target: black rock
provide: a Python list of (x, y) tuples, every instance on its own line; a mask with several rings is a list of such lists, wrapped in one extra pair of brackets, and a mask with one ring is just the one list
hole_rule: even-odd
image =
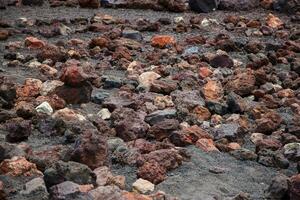
[(196, 12), (202, 12), (207, 13), (212, 11), (217, 8), (219, 4), (219, 0), (189, 0), (189, 5), (191, 9), (192, 10)]

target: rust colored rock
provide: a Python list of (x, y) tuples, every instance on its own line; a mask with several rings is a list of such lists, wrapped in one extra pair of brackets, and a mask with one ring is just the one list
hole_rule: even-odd
[(206, 100), (219, 100), (223, 97), (224, 93), (221, 83), (217, 81), (211, 80), (209, 80), (203, 87), (202, 91)]
[(203, 139), (199, 139), (196, 143), (195, 145), (199, 148), (206, 152), (215, 151), (219, 151), (215, 146), (213, 140), (211, 139), (201, 138)]
[(25, 43), (25, 46), (31, 49), (38, 49), (44, 47), (46, 45), (45, 42), (34, 37), (27, 37), (25, 40), (24, 45)]
[(164, 79), (159, 79), (161, 80), (153, 80), (150, 87), (150, 91), (153, 92), (165, 94), (169, 94), (173, 91), (177, 89), (177, 83), (176, 81)]
[(213, 74), (212, 70), (211, 70), (207, 67), (200, 67), (198, 71), (199, 77), (203, 79), (205, 79), (207, 77), (211, 76)]
[(161, 149), (148, 153), (150, 154), (144, 154), (142, 157), (138, 158), (138, 166), (142, 166), (143, 164), (147, 162), (154, 161), (158, 163), (159, 165), (167, 170), (175, 169), (175, 168), (179, 167), (186, 158), (187, 155), (183, 152), (179, 150), (171, 149)]
[(137, 173), (138, 177), (149, 181), (153, 183), (154, 184), (158, 184), (165, 180), (166, 178), (166, 169), (158, 164), (158, 163), (154, 161), (144, 163), (141, 167), (140, 166)]
[(79, 2), (80, 7), (85, 8), (99, 8), (100, 6), (100, 1), (98, 0), (81, 0), (77, 1)]
[(104, 136), (100, 135), (95, 132), (89, 130), (85, 132), (80, 141), (79, 145), (77, 145), (72, 153), (71, 158), (74, 161), (85, 164), (91, 168), (92, 169), (105, 165), (108, 154), (107, 143), (106, 139)]
[(249, 69), (249, 71), (241, 73), (239, 73), (231, 77), (226, 86), (226, 88), (228, 91), (232, 91), (241, 96), (245, 96), (250, 95), (255, 88), (255, 82), (256, 80), (254, 74)]
[(164, 48), (167, 46), (174, 45), (176, 43), (176, 39), (172, 36), (166, 35), (158, 35), (154, 36), (151, 40), (151, 45), (155, 47)]
[(266, 22), (266, 23), (269, 27), (278, 29), (279, 28), (283, 26), (284, 25), (282, 21), (281, 22), (280, 18), (277, 17), (270, 13), (267, 17)]
[(256, 147), (256, 152), (258, 152), (263, 149), (269, 149), (273, 151), (275, 151), (279, 149), (282, 145), (279, 140), (273, 139), (269, 138), (271, 139), (264, 139), (257, 142)]
[(289, 186), (289, 192), (290, 200), (296, 200), (300, 199), (300, 174), (296, 174), (298, 175), (295, 175), (290, 178), (289, 184), (290, 188)]
[(276, 130), (276, 129), (280, 127), (280, 125), (282, 122), (283, 121), (280, 115), (277, 113), (273, 111), (272, 111), (265, 114), (259, 119), (256, 120), (257, 127), (256, 131), (262, 133), (269, 134)]
[(91, 98), (92, 90), (92, 86), (88, 83), (84, 84), (82, 84), (82, 86), (73, 87), (66, 85), (56, 88), (53, 94), (58, 96), (59, 98), (63, 99), (66, 103), (71, 104), (79, 104), (86, 103), (90, 102)]
[(42, 176), (42, 174), (39, 170), (38, 172), (36, 165), (27, 161), (24, 157), (14, 157), (11, 159), (7, 159), (3, 161), (0, 165), (0, 170), (1, 174), (4, 174), (10, 176), (31, 176), (35, 175)]
[(153, 198), (146, 195), (139, 194), (135, 192), (130, 192), (124, 191), (122, 195), (122, 196), (124, 199), (125, 200), (153, 200)]
[(40, 80), (36, 79), (28, 78), (27, 80), (26, 78), (24, 85), (17, 88), (16, 93), (18, 98), (19, 97), (35, 97), (39, 95), (42, 87), (42, 82)]
[(260, 3), (261, 6), (266, 9), (270, 9), (272, 6), (274, 2), (274, 0), (261, 0)]

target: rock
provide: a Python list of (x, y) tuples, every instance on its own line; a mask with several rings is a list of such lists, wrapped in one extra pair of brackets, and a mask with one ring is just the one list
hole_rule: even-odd
[(260, 133), (252, 133), (250, 137), (250, 140), (255, 144), (256, 144), (260, 141), (264, 139), (264, 134)]
[(166, 35), (156, 35), (152, 37), (151, 41), (151, 45), (154, 47), (165, 48), (165, 47), (174, 45), (176, 43), (176, 39), (172, 36)]
[(238, 95), (233, 92), (230, 92), (227, 97), (228, 110), (234, 113), (244, 113), (242, 112), (246, 111), (247, 107), (247, 103), (244, 101), (242, 97)]
[(22, 141), (27, 140), (27, 139), (31, 134), (31, 121), (29, 120), (24, 120), (21, 118), (15, 118), (10, 120), (5, 123), (6, 131), (7, 129), (8, 133), (6, 136), (6, 141), (13, 143)]
[(14, 105), (14, 101), (16, 97), (16, 84), (10, 79), (4, 76), (1, 76), (0, 79), (0, 97), (1, 101), (0, 106), (5, 108), (9, 108), (13, 106)]
[(44, 96), (46, 96), (51, 93), (55, 91), (55, 89), (63, 85), (64, 83), (58, 80), (48, 80), (44, 82), (43, 81), (42, 86), (40, 90), (40, 94)]
[(172, 80), (166, 79), (162, 79), (158, 80), (153, 80), (150, 85), (150, 91), (153, 92), (165, 94), (169, 94), (173, 91), (177, 89), (177, 82)]
[(167, 109), (155, 111), (149, 114), (145, 117), (145, 121), (151, 125), (153, 125), (159, 122), (165, 120), (163, 119), (168, 119), (176, 117), (176, 113), (177, 113), (176, 109), (167, 108)]
[(211, 76), (213, 73), (214, 72), (207, 67), (200, 67), (198, 73), (200, 78), (203, 79), (204, 79)]
[(46, 45), (45, 42), (34, 37), (29, 37), (25, 38), (25, 43), (24, 41), (25, 46), (29, 48), (30, 49), (39, 49), (45, 46)]
[(65, 85), (58, 87), (57, 87), (53, 93), (65, 101), (66, 103), (71, 104), (79, 104), (86, 103), (90, 102), (93, 88), (92, 87), (89, 83), (85, 83), (80, 86), (73, 87), (71, 86)]
[(265, 194), (266, 198), (271, 199), (282, 199), (287, 198), (288, 186), (288, 177), (285, 176), (280, 174), (274, 178), (273, 178), (271, 183), (265, 192)]
[(300, 193), (299, 189), (300, 185), (300, 174), (296, 174), (298, 175), (295, 175), (290, 178), (289, 185), (289, 194), (290, 200), (296, 200), (300, 198)]
[(250, 160), (255, 161), (257, 159), (257, 155), (253, 152), (247, 149), (243, 148), (239, 149), (238, 149), (230, 152), (231, 155), (240, 160)]
[(211, 115), (210, 111), (206, 108), (202, 106), (198, 106), (194, 108), (192, 112), (196, 119), (202, 121), (206, 121), (210, 119)]
[(92, 39), (89, 45), (90, 47), (91, 48), (95, 48), (93, 47), (99, 46), (100, 48), (104, 48), (109, 46), (109, 40), (107, 38), (103, 37), (95, 37), (97, 38), (92, 38)]
[(7, 40), (9, 36), (9, 32), (6, 30), (0, 29), (0, 41)]
[(159, 109), (165, 109), (167, 107), (173, 107), (174, 105), (174, 104), (171, 97), (169, 96), (156, 96), (153, 103), (154, 103), (155, 106)]
[(202, 91), (204, 96), (206, 100), (219, 100), (223, 97), (224, 93), (221, 83), (217, 81), (209, 80), (203, 87)]
[(277, 29), (283, 26), (283, 22), (277, 17), (270, 13), (267, 17), (266, 22), (266, 24), (270, 27), (275, 29), (275, 28)]
[(23, 119), (28, 119), (32, 117), (36, 114), (34, 107), (32, 103), (30, 103), (23, 101), (21, 101), (17, 103), (15, 108), (16, 110), (17, 115), (20, 117), (25, 118)]
[(107, 146), (107, 142), (105, 136), (101, 135), (98, 135), (95, 131), (95, 133), (91, 131), (86, 131), (88, 132), (85, 132), (80, 141), (78, 145), (75, 146), (74, 150), (71, 155), (72, 160), (77, 162), (82, 163), (88, 166), (92, 169), (102, 166), (106, 163), (106, 160), (108, 155)]
[(23, 5), (32, 6), (42, 6), (44, 2), (44, 0), (21, 0), (21, 1)]
[(284, 153), (285, 156), (289, 159), (297, 162), (300, 161), (300, 143), (289, 143), (285, 145), (284, 145), (283, 149)]
[(100, 1), (98, 0), (81, 0), (77, 1), (79, 2), (80, 7), (85, 8), (99, 8), (100, 6)]
[(133, 186), (133, 191), (143, 194), (149, 193), (154, 191), (154, 184), (153, 184), (150, 182), (146, 180), (140, 178), (134, 182), (132, 186)]
[(161, 141), (164, 139), (169, 137), (173, 131), (178, 129), (179, 127), (179, 123), (177, 120), (173, 119), (165, 119), (155, 124), (150, 128), (148, 133), (149, 135), (153, 135), (156, 139), (156, 140)]
[(276, 151), (277, 150), (282, 146), (279, 140), (274, 139), (270, 138), (266, 138), (268, 139), (264, 139), (257, 141), (256, 146), (256, 152), (258, 152), (263, 149), (269, 149), (273, 151)]
[(64, 69), (61, 76), (60, 75), (60, 80), (66, 84), (67, 85), (74, 87), (82, 86), (86, 81), (88, 77), (83, 71), (83, 69), (75, 65), (71, 66), (69, 66), (65, 68)]
[(219, 5), (219, 9), (224, 10), (234, 10), (234, 11), (249, 10), (258, 7), (260, 2), (257, 0), (221, 0)]
[(93, 171), (96, 176), (96, 182), (97, 186), (104, 186), (108, 184), (113, 177), (112, 173), (111, 173), (109, 168), (105, 166), (97, 168)]
[(53, 110), (51, 106), (48, 102), (44, 102), (35, 108), (38, 113), (43, 113), (49, 115), (51, 115), (53, 112)]
[(161, 77), (160, 75), (154, 72), (150, 71), (149, 72), (145, 72), (140, 75), (138, 81), (139, 79), (139, 84), (144, 87), (147, 88), (151, 89), (150, 88), (150, 87), (153, 81)]
[(37, 55), (38, 60), (41, 61), (48, 60), (46, 59), (51, 59), (54, 63), (57, 62), (64, 62), (67, 58), (67, 54), (60, 48), (54, 45), (46, 45), (45, 47), (41, 48), (40, 52)]
[(139, 166), (137, 174), (138, 177), (149, 181), (153, 183), (154, 184), (158, 184), (165, 180), (166, 178), (166, 169), (158, 164), (158, 163), (154, 161), (144, 163), (140, 168)]
[(230, 124), (225, 124), (217, 125), (214, 129), (212, 133), (213, 133), (214, 137), (214, 139), (218, 139), (225, 138), (233, 140), (238, 138), (242, 133), (243, 132), (241, 126), (240, 128), (239, 124), (233, 123), (228, 123)]
[(255, 121), (257, 125), (256, 131), (262, 133), (269, 134), (271, 133), (280, 127), (281, 122), (282, 124), (282, 119), (280, 115), (277, 113), (273, 111), (274, 112), (269, 112), (265, 114), (259, 119), (258, 119)]
[(140, 155), (140, 154), (137, 150), (129, 148), (124, 144), (119, 144), (113, 152), (112, 157), (112, 161), (115, 162), (123, 164), (134, 165), (136, 165), (137, 160)]
[(213, 141), (214, 140), (210, 139), (203, 138), (198, 140), (197, 141), (195, 145), (197, 147), (201, 149), (206, 152), (217, 151), (217, 152), (219, 151), (215, 146)]
[(91, 184), (95, 182), (95, 176), (90, 168), (83, 164), (75, 162), (70, 161), (68, 162), (59, 161), (55, 163), (52, 166), (45, 170), (44, 175), (44, 179), (46, 183), (47, 187), (51, 187), (51, 186), (59, 184), (66, 181), (71, 181), (78, 184)]
[(202, 12), (207, 13), (215, 10), (215, 8), (216, 10), (219, 4), (219, 1), (215, 0), (211, 1), (212, 0), (189, 0), (189, 3), (190, 9), (196, 12)]
[(124, 29), (122, 32), (122, 36), (125, 38), (127, 38), (138, 41), (142, 41), (143, 40), (143, 36), (142, 35), (139, 31), (128, 29)]
[(116, 186), (100, 186), (95, 189), (88, 192), (88, 195), (89, 199), (102, 200), (100, 199), (119, 200), (127, 200), (123, 198), (122, 191)]
[(207, 101), (206, 104), (206, 106), (212, 115), (213, 114), (224, 115), (228, 113), (228, 105), (222, 102), (214, 101)]
[(64, 121), (65, 122), (79, 122), (86, 121), (86, 118), (84, 116), (77, 113), (73, 110), (68, 108), (63, 108), (65, 109), (61, 109), (55, 112), (52, 116), (52, 117), (56, 119), (60, 119)]
[(35, 97), (39, 95), (40, 94), (40, 90), (42, 87), (42, 81), (38, 80), (39, 79), (27, 78), (25, 81), (24, 85), (17, 88), (16, 93), (18, 97)]
[(88, 192), (93, 189), (93, 185), (79, 185), (70, 181), (66, 181), (56, 185), (52, 186), (50, 189), (50, 193), (52, 198), (55, 199), (87, 199), (87, 192)]
[(210, 65), (215, 68), (221, 67), (222, 68), (232, 68), (234, 65), (234, 63), (232, 59), (227, 55), (216, 55), (215, 57), (210, 60)]
[(17, 157), (17, 156), (10, 159), (6, 159), (0, 163), (0, 173), (9, 176), (42, 176), (42, 173), (37, 169), (36, 165), (32, 163), (27, 161), (24, 157)]
[(100, 118), (104, 120), (109, 119), (110, 119), (111, 115), (111, 114), (108, 109), (104, 108), (100, 110), (97, 114)]
[(239, 95), (243, 97), (244, 96), (250, 95), (255, 88), (255, 82), (256, 80), (254, 74), (251, 72), (253, 71), (249, 71), (245, 72), (239, 73), (233, 76), (232, 77), (229, 81), (226, 86), (226, 88), (228, 91), (232, 91)]
[(25, 189), (20, 192), (21, 195), (26, 197), (37, 198), (43, 200), (47, 200), (49, 197), (49, 195), (44, 181), (43, 178), (37, 177), (39, 178), (35, 178), (25, 184)]
[(4, 185), (2, 181), (0, 181), (0, 198), (4, 200), (8, 199), (7, 198), (6, 192), (4, 190)]
[(112, 113), (111, 117), (118, 137), (119, 137), (125, 141), (130, 141), (138, 138), (142, 138), (145, 136), (148, 129), (148, 124), (144, 122), (145, 114), (141, 112), (136, 112), (132, 109), (128, 108), (118, 108)]

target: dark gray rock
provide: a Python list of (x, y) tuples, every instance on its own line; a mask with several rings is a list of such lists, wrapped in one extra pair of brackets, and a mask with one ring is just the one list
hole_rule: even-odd
[(44, 181), (43, 178), (37, 177), (39, 178), (35, 178), (25, 184), (25, 189), (20, 192), (21, 195), (25, 197), (24, 198), (38, 199), (41, 200), (48, 200), (49, 198), (49, 194), (48, 192)]
[(168, 119), (175, 118), (177, 114), (177, 113), (176, 109), (173, 109), (169, 108), (167, 109), (155, 111), (149, 114), (145, 117), (145, 121), (151, 125), (153, 125), (164, 120), (164, 119)]
[(221, 0), (189, 0), (189, 3), (190, 9), (196, 12), (202, 12), (207, 13), (212, 11), (216, 9), (217, 8), (220, 1)]
[(288, 177), (282, 174), (281, 174), (273, 178), (271, 183), (265, 192), (265, 195), (267, 199), (283, 199), (288, 198), (287, 194), (288, 188)]

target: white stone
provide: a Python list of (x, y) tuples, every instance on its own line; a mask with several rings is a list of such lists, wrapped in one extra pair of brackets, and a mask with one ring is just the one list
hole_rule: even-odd
[(111, 115), (110, 111), (106, 108), (104, 108), (100, 110), (100, 111), (96, 114), (104, 120), (109, 119), (110, 119)]
[(57, 80), (49, 80), (45, 82), (42, 85), (41, 92), (40, 90), (41, 95), (45, 96), (52, 92), (58, 87), (63, 85), (65, 84), (61, 81)]
[(151, 192), (154, 191), (154, 186), (155, 188), (154, 184), (146, 180), (140, 178), (134, 182), (133, 185), (133, 191), (143, 194), (146, 194)]
[(48, 102), (44, 102), (42, 103), (38, 106), (35, 108), (37, 112), (46, 114), (51, 115), (53, 113), (53, 109), (49, 103)]
[(184, 22), (184, 18), (182, 17), (175, 17), (174, 20), (175, 24), (176, 23)]
[(41, 63), (35, 60), (31, 62), (30, 62), (28, 66), (28, 67), (33, 68), (37, 68), (42, 65), (41, 64)]
[(152, 71), (148, 71), (150, 72), (145, 72), (140, 75), (139, 77), (139, 81), (140, 85), (146, 87), (146, 88), (150, 87), (151, 83), (155, 80), (161, 77), (160, 75)]

